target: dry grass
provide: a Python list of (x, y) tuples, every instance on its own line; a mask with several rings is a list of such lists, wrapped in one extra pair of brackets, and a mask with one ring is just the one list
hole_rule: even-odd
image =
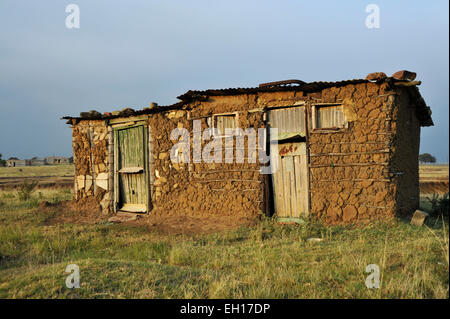
[[(317, 222), (310, 221), (300, 226), (281, 225), (271, 220), (266, 220), (256, 227), (242, 228), (231, 231), (198, 236), (168, 235), (148, 231), (146, 227), (101, 223), (94, 225), (68, 224), (49, 225), (48, 220), (59, 211), (47, 210), (44, 214), (32, 201), (26, 205), (18, 201), (14, 194), (2, 192), (0, 198), (3, 203), (0, 209), (0, 298), (449, 298), (448, 222), (430, 219), (425, 227), (413, 227), (406, 221), (399, 220), (389, 223), (380, 223), (362, 227), (326, 227)], [(65, 288), (66, 266), (72, 262), (80, 266), (81, 289), (72, 290)], [(381, 271), (381, 288), (369, 290), (365, 285), (367, 264), (379, 264)], [(70, 193), (47, 191), (40, 196), (53, 202), (70, 198)], [(323, 238), (321, 242), (307, 242), (310, 237)]]
[(419, 165), (419, 179), (421, 182), (430, 181), (447, 181), (448, 183), (449, 177), (449, 166), (448, 164), (438, 165), (440, 164), (431, 165), (421, 164), (423, 165)]
[(23, 177), (46, 176), (74, 176), (74, 164), (63, 164), (61, 165), (55, 165), (35, 166), (13, 167), (0, 167), (0, 177)]

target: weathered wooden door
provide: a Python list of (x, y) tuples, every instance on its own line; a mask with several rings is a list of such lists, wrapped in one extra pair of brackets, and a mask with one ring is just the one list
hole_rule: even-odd
[(272, 175), (273, 192), (275, 211), (278, 218), (295, 218), (304, 217), (309, 214), (308, 168), (305, 135), (305, 113), (304, 106), (295, 106), (291, 107), (273, 109), (269, 113), (269, 120), (270, 128), (278, 128), (278, 135), (270, 137), (272, 144), (275, 140), (278, 144), (278, 168)]
[(116, 209), (129, 212), (147, 212), (148, 208), (148, 197), (149, 192), (148, 188), (147, 147), (147, 128), (143, 125), (124, 128), (119, 128), (115, 130), (115, 195)]
[(307, 172), (306, 147), (306, 142), (301, 142), (297, 143), (285, 143), (279, 144), (279, 165), (278, 169), (273, 175), (275, 209), (278, 217), (287, 218), (291, 217), (296, 218), (308, 215), (308, 195)]

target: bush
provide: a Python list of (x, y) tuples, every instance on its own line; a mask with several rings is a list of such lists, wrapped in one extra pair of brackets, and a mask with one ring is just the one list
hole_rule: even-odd
[(33, 193), (38, 182), (36, 181), (30, 182), (32, 183), (27, 183), (25, 180), (24, 183), (19, 187), (18, 196), (19, 200), (24, 201), (31, 199), (32, 193)]
[(427, 200), (430, 202), (432, 211), (431, 214), (437, 216), (441, 216), (448, 217), (449, 215), (449, 193), (445, 193), (440, 199), (438, 194), (433, 194), (433, 196), (431, 197), (427, 197)]

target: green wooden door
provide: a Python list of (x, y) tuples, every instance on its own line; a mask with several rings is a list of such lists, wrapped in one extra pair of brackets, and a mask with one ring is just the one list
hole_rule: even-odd
[(147, 140), (146, 127), (142, 125), (125, 128), (120, 128), (115, 130), (115, 164), (116, 170), (115, 174), (116, 182), (116, 192), (115, 196), (116, 206), (120, 211), (135, 212), (147, 212), (148, 208), (148, 195), (147, 152)]

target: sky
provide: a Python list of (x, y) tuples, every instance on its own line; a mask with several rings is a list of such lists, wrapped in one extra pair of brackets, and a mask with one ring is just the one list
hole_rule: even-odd
[[(117, 110), (127, 107), (142, 109), (153, 101), (163, 106), (178, 102), (176, 97), (189, 90), (237, 87), (255, 87), (260, 83), (294, 78), (306, 81), (335, 81), (365, 77), (368, 73), (381, 71), (389, 75), (403, 69), (414, 71), (422, 83), (419, 89), (426, 102), (432, 109), (435, 126), (421, 128), (421, 151), (433, 154), (440, 163), (449, 161), (449, 21), (447, 0), (421, 1), (367, 1), (355, 0), (343, 1), (189, 0), (156, 1), (49, 0), (45, 1), (1, 0), (0, 5), (0, 152), (5, 159), (14, 156), (21, 158), (41, 157), (55, 155), (72, 156), (71, 129), (60, 117), (67, 115), (76, 116), (81, 112), (94, 109), (101, 112)], [(66, 28), (66, 6), (72, 3), (78, 5), (80, 12), (80, 28)], [(365, 22), (368, 14), (365, 7), (375, 3), (379, 8), (379, 28), (367, 28)]]

